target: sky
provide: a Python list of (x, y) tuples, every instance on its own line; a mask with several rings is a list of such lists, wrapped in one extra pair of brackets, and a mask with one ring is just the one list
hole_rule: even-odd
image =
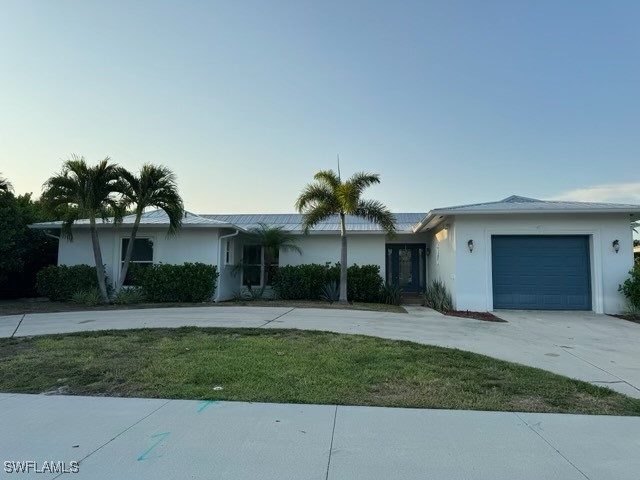
[(339, 154), (343, 177), (362, 170), (381, 174), (381, 184), (367, 190), (365, 197), (379, 199), (394, 211), (424, 212), (437, 207), (497, 200), (513, 194), (536, 198), (640, 203), (640, 28), (640, 3), (636, 0), (494, 0), (400, 1), (360, 0), (179, 1), (0, 0), (0, 170), (18, 193), (32, 192), (38, 197), (43, 183), (74, 153), (93, 163), (107, 156), (133, 171), (148, 162), (174, 169), (187, 210), (197, 213), (293, 213), (296, 197), (317, 170), (334, 168)]

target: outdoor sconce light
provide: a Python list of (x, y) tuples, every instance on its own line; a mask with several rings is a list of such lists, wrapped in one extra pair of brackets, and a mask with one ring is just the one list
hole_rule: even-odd
[(619, 239), (618, 241), (617, 239), (612, 242), (612, 247), (615, 253), (618, 253), (620, 249)]
[(474, 248), (474, 243), (472, 239), (470, 239), (467, 243), (468, 248), (470, 253), (472, 253)]
[(426, 250), (426, 255), (427, 257), (430, 256), (431, 252), (431, 248), (429, 247), (427, 247)]

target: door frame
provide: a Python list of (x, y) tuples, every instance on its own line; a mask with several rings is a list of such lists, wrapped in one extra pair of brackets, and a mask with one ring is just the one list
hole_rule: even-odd
[[(404, 242), (406, 243), (385, 243), (385, 283), (387, 283), (387, 279), (391, 276), (391, 284), (399, 287), (396, 282), (394, 268), (393, 269), (394, 260), (396, 263), (396, 269), (399, 269), (399, 256), (397, 253), (401, 248), (410, 248), (416, 251), (422, 248), (423, 252), (422, 257), (418, 256), (416, 260), (418, 274), (417, 289), (407, 290), (403, 290), (403, 292), (410, 293), (420, 293), (426, 286), (426, 243)], [(392, 248), (397, 254), (392, 253), (391, 258), (389, 258), (388, 250)], [(420, 277), (423, 281), (423, 285), (420, 284)]]

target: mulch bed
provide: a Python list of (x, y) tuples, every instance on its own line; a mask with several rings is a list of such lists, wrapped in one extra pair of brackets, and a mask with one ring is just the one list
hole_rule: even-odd
[(454, 316), (479, 320), (484, 321), (500, 323), (507, 323), (507, 321), (498, 317), (490, 312), (462, 311), (444, 311), (443, 314), (450, 316)]
[(636, 323), (640, 323), (640, 316), (635, 315), (623, 314), (609, 314), (609, 316), (610, 316), (626, 320), (632, 322)]

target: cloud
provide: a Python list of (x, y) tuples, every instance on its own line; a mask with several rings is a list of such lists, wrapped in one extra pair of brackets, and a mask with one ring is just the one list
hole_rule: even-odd
[(640, 182), (634, 183), (605, 184), (571, 190), (554, 197), (553, 200), (570, 201), (596, 202), (631, 203), (640, 204)]

